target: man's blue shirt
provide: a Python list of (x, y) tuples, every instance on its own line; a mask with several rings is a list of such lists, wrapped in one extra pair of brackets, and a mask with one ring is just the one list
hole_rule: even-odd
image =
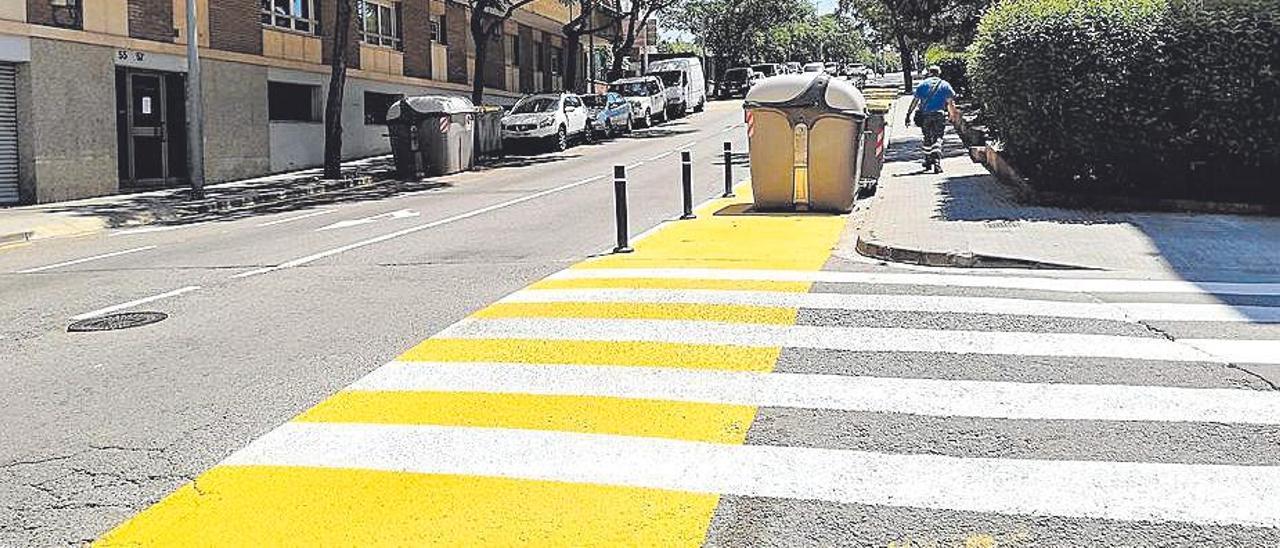
[[(920, 110), (926, 112), (942, 112), (946, 110), (946, 103), (949, 99), (953, 98), (955, 94), (949, 83), (937, 77), (931, 77), (926, 79), (915, 88), (914, 96), (921, 101)], [(936, 92), (933, 91), (935, 84), (939, 86)], [(932, 92), (933, 94), (932, 98), (925, 102)]]

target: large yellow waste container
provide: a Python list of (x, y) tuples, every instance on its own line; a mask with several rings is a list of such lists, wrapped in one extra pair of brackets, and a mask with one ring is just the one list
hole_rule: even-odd
[(748, 92), (744, 103), (748, 124), (752, 185), (755, 209), (763, 211), (795, 210), (802, 211), (846, 212), (852, 208), (859, 178), (866, 111), (865, 101), (860, 91), (848, 82), (832, 78), (824, 73), (803, 73), (771, 77), (760, 82)]

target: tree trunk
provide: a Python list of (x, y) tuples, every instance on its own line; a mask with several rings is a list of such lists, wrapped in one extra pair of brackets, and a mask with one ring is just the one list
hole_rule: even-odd
[(901, 59), (904, 83), (904, 93), (909, 95), (914, 92), (912, 74), (914, 70), (912, 53), (909, 47), (905, 35), (900, 31), (895, 32)]
[(482, 11), (475, 10), (471, 14), (471, 28), (472, 38), (475, 45), (475, 58), (474, 73), (472, 79), (472, 90), (471, 99), (474, 104), (478, 105), (483, 104), (485, 79), (485, 70), (487, 62), (487, 51), (490, 41), (481, 18)]
[(347, 67), (347, 51), (350, 38), (350, 27), (352, 7), (352, 0), (340, 0), (336, 6), (333, 47), (331, 54), (331, 76), (325, 110), (325, 143), (323, 176), (327, 179), (341, 179), (342, 136), (343, 132), (341, 119)]
[(623, 77), (623, 70), (622, 65), (625, 55), (630, 52), (634, 46), (637, 23), (637, 18), (639, 14), (639, 3), (632, 1), (633, 6), (627, 24), (627, 28), (624, 39), (621, 44), (614, 44), (613, 51), (613, 56), (608, 77), (610, 81), (618, 79)]
[(566, 90), (571, 90), (577, 92), (584, 92), (584, 86), (579, 77), (579, 64), (581, 39), (581, 35), (577, 32), (567, 32), (566, 36), (563, 73), (564, 75), (564, 86)]

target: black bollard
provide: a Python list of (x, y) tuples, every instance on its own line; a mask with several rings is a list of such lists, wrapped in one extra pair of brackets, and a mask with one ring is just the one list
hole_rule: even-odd
[(685, 220), (696, 218), (693, 212), (691, 153), (688, 151), (681, 151), (682, 173), (683, 213), (680, 219)]
[(734, 197), (732, 177), (732, 150), (730, 142), (723, 142), (724, 178), (724, 192), (723, 197), (726, 198)]
[(617, 165), (614, 169), (615, 211), (617, 234), (617, 245), (613, 251), (615, 253), (629, 253), (633, 251), (629, 244), (629, 236), (626, 184), (625, 166)]

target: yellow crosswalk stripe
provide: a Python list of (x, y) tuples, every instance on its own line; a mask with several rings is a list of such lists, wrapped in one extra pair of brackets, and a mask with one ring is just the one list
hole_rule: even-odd
[(701, 542), (718, 500), (717, 495), (636, 488), (485, 477), (413, 474), (344, 469), (220, 466), (209, 471), (136, 518), (125, 523), (96, 543), (100, 546), (221, 547), (238, 546), (692, 546)]
[(648, 342), (614, 341), (562, 341), (527, 339), (428, 339), (398, 357), (402, 361), (499, 362), (546, 364), (608, 365), (761, 371), (770, 371), (780, 352), (780, 348), (746, 347)]
[(756, 408), (748, 406), (602, 397), (472, 393), (343, 391), (305, 412), (294, 420), (308, 422), (341, 422), (391, 424), (421, 424), (501, 428), (513, 428), (657, 437), (720, 443), (743, 443)]
[(807, 292), (812, 287), (812, 282), (793, 282), (741, 280), (636, 278), (609, 278), (607, 279), (553, 279), (543, 280), (530, 285), (528, 289), (602, 289), (615, 288), (638, 289), (689, 289), (792, 292), (799, 293)]
[(473, 318), (504, 318), (527, 317), (638, 319), (691, 320), (789, 325), (794, 323), (797, 312), (796, 308), (743, 305), (696, 304), (674, 303), (585, 303), (579, 302), (557, 303), (531, 303), (514, 302), (494, 304), (474, 314)]

